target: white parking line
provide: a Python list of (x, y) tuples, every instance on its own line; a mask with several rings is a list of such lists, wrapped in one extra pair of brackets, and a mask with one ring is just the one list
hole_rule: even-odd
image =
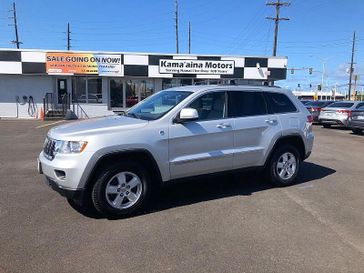
[(51, 126), (59, 123), (64, 122), (64, 120), (59, 120), (61, 121), (58, 121), (51, 123), (40, 125), (36, 127), (37, 129), (47, 127), (47, 126)]

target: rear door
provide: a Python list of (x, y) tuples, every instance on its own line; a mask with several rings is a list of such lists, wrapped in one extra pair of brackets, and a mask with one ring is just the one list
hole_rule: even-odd
[(195, 121), (191, 121), (183, 123), (175, 123), (170, 125), (169, 136), (169, 151), (170, 171), (172, 179), (183, 177), (192, 176), (222, 171), (231, 169), (233, 164), (233, 119), (227, 118), (227, 95), (225, 91), (215, 91), (203, 95), (196, 99), (187, 107), (196, 109), (199, 114), (199, 119)]
[(301, 134), (302, 130), (306, 125), (307, 117), (302, 118), (302, 114), (296, 107), (289, 97), (285, 93), (271, 92), (265, 92), (264, 95), (265, 96), (268, 108), (268, 112), (273, 115), (276, 115), (278, 119), (277, 119), (281, 126), (282, 134), (285, 135), (294, 135)]
[(277, 116), (268, 113), (268, 109), (262, 92), (258, 91), (231, 91), (228, 93), (229, 117), (235, 118), (234, 133), (234, 160), (233, 164), (234, 168), (241, 168), (254, 166), (258, 166), (264, 164), (264, 159), (269, 147), (269, 143), (280, 135), (280, 125)]

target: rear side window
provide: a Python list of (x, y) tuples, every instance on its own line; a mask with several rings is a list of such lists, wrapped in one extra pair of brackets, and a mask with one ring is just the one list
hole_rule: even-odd
[(363, 108), (364, 107), (364, 103), (359, 103), (356, 108), (356, 109)]
[(265, 101), (262, 92), (236, 91), (229, 91), (228, 94), (228, 117), (241, 117), (261, 115), (267, 114), (267, 109)]
[(296, 112), (297, 110), (295, 106), (289, 98), (284, 94), (278, 93), (267, 92), (263, 95), (265, 95), (269, 112), (269, 113), (273, 114), (274, 113), (283, 113)]
[(329, 104), (331, 105), (327, 106), (329, 108), (350, 108), (355, 104), (351, 103), (341, 102), (336, 102), (338, 103)]

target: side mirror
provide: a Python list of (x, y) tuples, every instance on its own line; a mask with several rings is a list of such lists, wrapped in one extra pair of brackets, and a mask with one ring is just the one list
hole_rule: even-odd
[(177, 120), (177, 122), (181, 122), (197, 120), (199, 117), (197, 110), (193, 108), (185, 108), (181, 110), (179, 117)]

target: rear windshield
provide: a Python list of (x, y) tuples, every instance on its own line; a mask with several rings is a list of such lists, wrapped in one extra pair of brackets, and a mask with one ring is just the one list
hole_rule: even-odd
[(308, 106), (317, 107), (321, 107), (325, 105), (327, 103), (325, 102), (313, 101), (315, 102), (311, 102), (304, 105)]
[(353, 103), (341, 102), (337, 102), (332, 104), (326, 107), (330, 108), (349, 108), (353, 106), (355, 104)]

